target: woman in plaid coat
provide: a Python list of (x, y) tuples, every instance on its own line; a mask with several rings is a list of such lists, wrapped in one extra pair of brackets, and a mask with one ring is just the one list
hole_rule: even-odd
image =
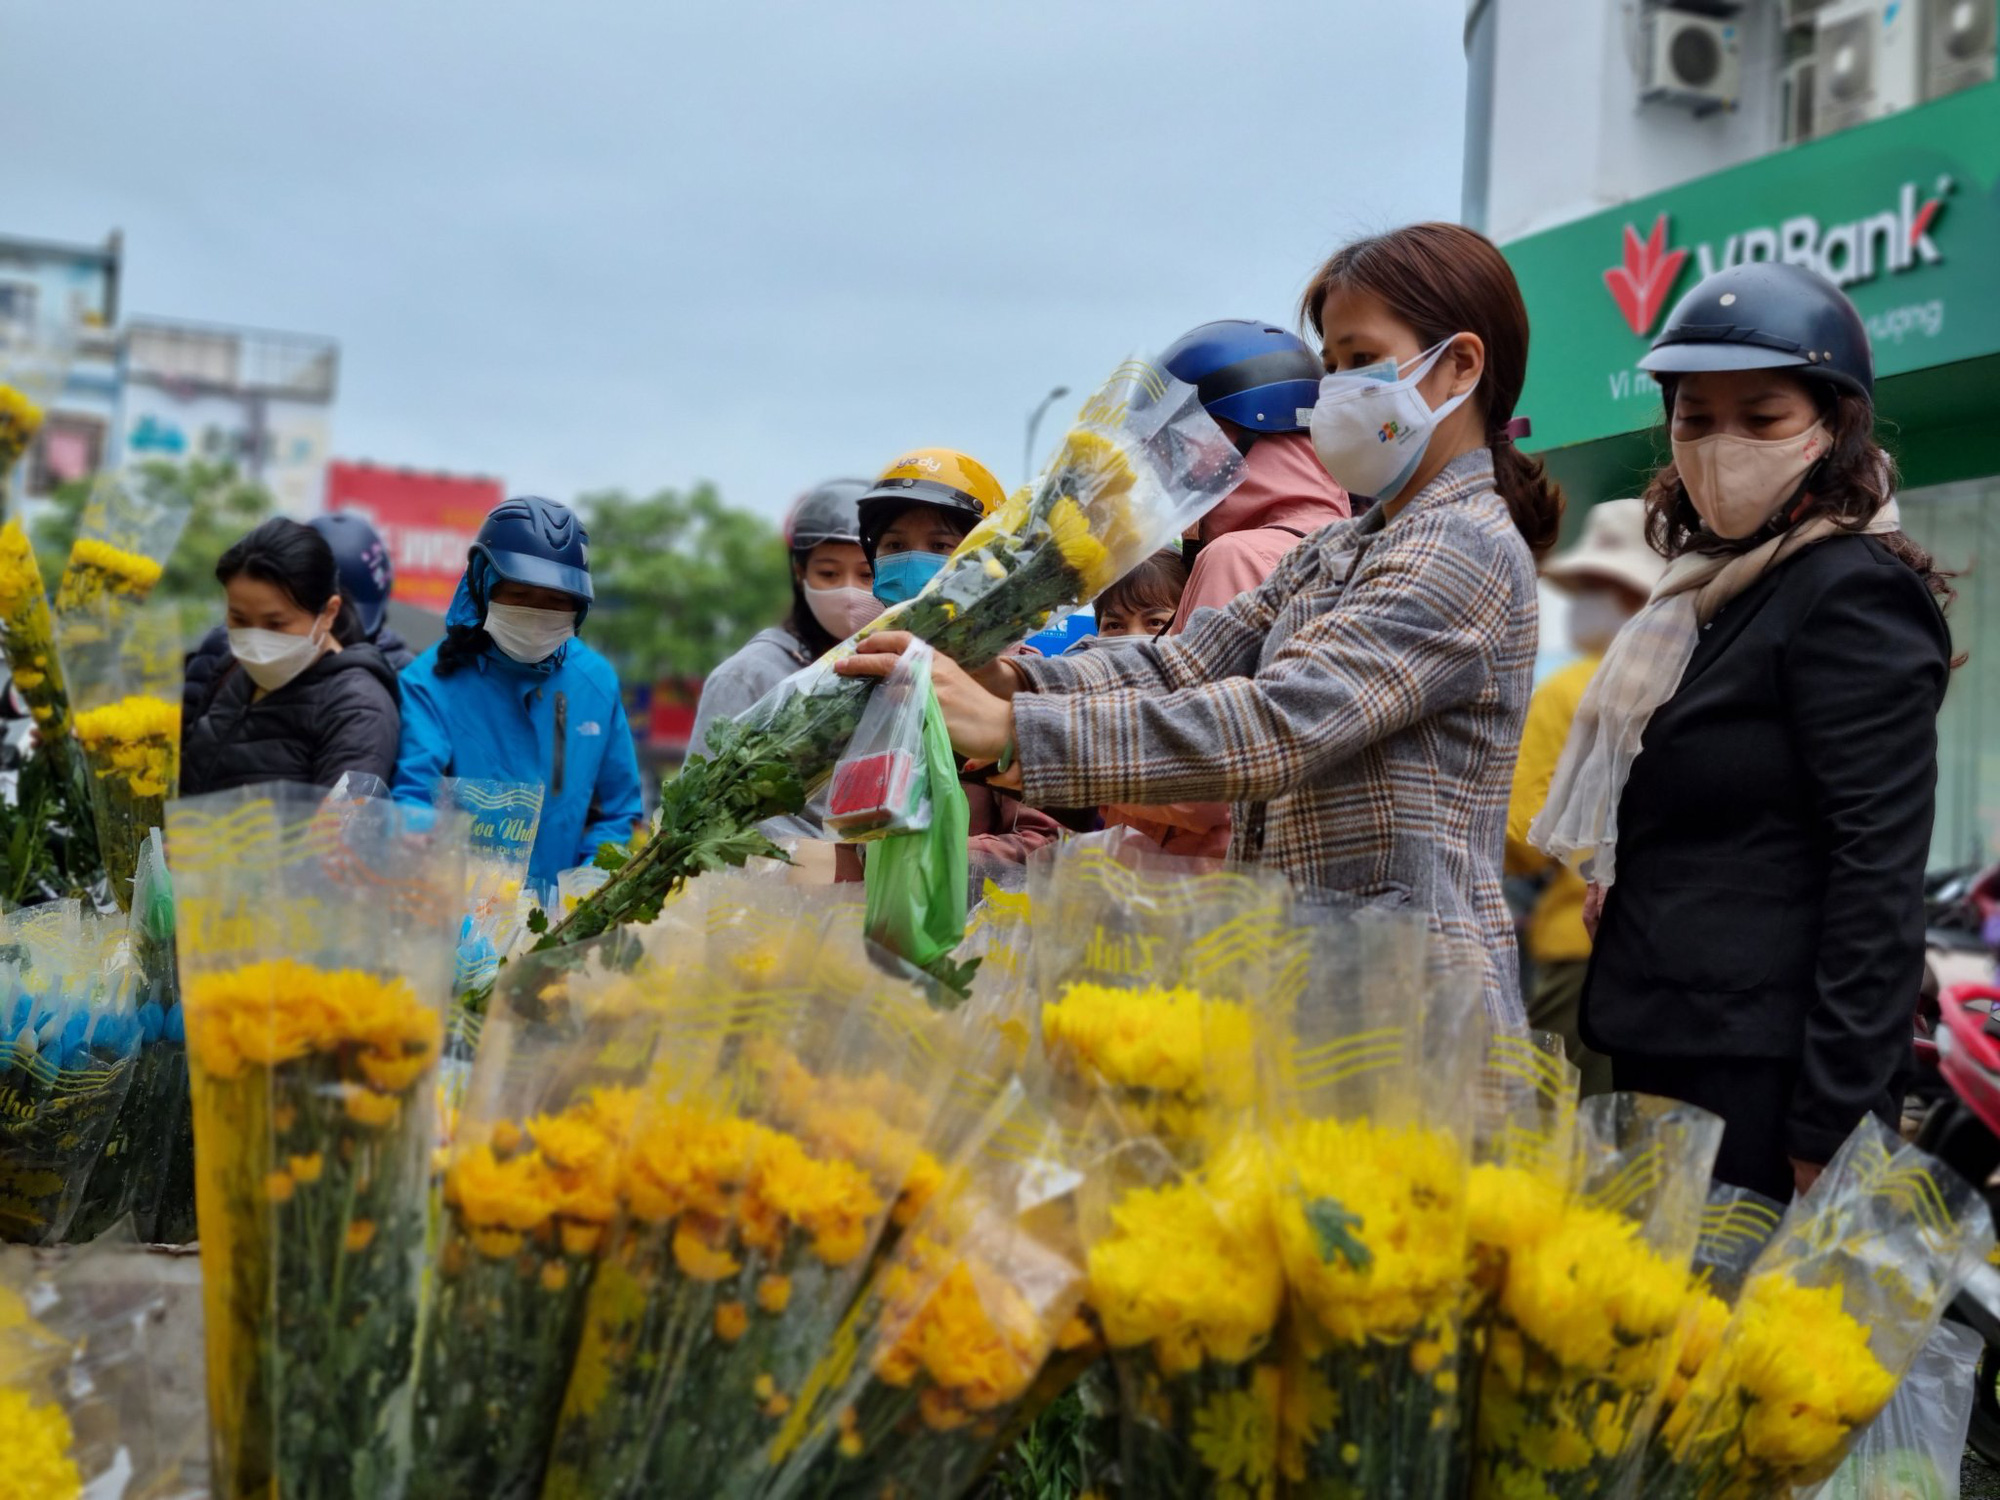
[[(1025, 800), (1047, 806), (1212, 800), (1237, 803), (1231, 856), (1280, 868), (1315, 900), (1422, 911), (1445, 937), (1475, 947), (1485, 967), (1487, 1008), (1496, 1019), (1522, 1023), (1512, 924), (1500, 883), (1512, 769), (1531, 688), (1537, 633), (1535, 556), (1555, 541), (1562, 499), (1539, 465), (1512, 446), (1514, 407), (1525, 376), (1528, 318), (1510, 269), (1491, 242), (1460, 226), (1426, 223), (1362, 241), (1334, 254), (1307, 289), (1302, 312), (1321, 337), (1328, 371), (1312, 424), (1315, 447), (1336, 482), (1377, 502), (1358, 519), (1321, 528), (1292, 550), (1263, 585), (1219, 610), (1199, 610), (1184, 634), (1130, 651), (1003, 659), (974, 679), (939, 662), (934, 681), (956, 748), (978, 759), (1016, 758)], [(904, 638), (885, 633), (840, 667), (853, 675), (885, 675)]]

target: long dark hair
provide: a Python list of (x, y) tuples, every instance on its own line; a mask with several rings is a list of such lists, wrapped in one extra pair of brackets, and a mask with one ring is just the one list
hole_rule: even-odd
[(1321, 310), (1329, 294), (1340, 288), (1372, 294), (1416, 333), (1426, 349), (1458, 333), (1475, 333), (1485, 346), (1485, 369), (1473, 397), (1482, 411), (1486, 441), (1493, 454), (1496, 489), (1506, 502), (1518, 529), (1537, 558), (1545, 555), (1557, 540), (1565, 501), (1541, 461), (1518, 450), (1508, 432), (1525, 380), (1529, 335), (1527, 312), (1516, 279), (1497, 247), (1486, 237), (1461, 225), (1429, 221), (1359, 240), (1334, 253), (1317, 272), (1301, 298), (1300, 316), (1316, 335), (1322, 335)]
[[(1645, 494), (1648, 542), (1669, 560), (1689, 551), (1747, 551), (1794, 525), (1825, 518), (1844, 531), (1861, 532), (1897, 493), (1897, 470), (1892, 456), (1875, 440), (1875, 410), (1866, 398), (1819, 381), (1805, 381), (1831, 434), (1831, 449), (1808, 476), (1803, 504), (1781, 510), (1759, 533), (1737, 541), (1720, 540), (1705, 532), (1674, 462), (1670, 461), (1655, 475)], [(1886, 549), (1917, 572), (1942, 608), (1956, 598), (1949, 571), (1939, 568), (1931, 554), (1901, 530), (1876, 537)], [(1662, 375), (1659, 380), (1668, 424), (1672, 422), (1679, 381), (1675, 375)]]
[[(241, 574), (277, 588), (291, 603), (317, 617), (339, 593), (337, 564), (330, 545), (316, 530), (293, 520), (279, 517), (264, 521), (225, 551), (216, 564), (215, 577), (224, 586)], [(343, 597), (331, 633), (344, 648), (367, 639), (352, 603)]]

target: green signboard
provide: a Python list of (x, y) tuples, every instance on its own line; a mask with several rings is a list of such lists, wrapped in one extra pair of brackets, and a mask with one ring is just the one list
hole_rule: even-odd
[(1660, 418), (1656, 386), (1636, 365), (1676, 299), (1709, 271), (1746, 260), (1781, 260), (1809, 264), (1845, 287), (1868, 322), (1880, 376), (1893, 376), (2000, 355), (2000, 84), (1989, 84), (1680, 186), (1505, 246), (1527, 301), (1533, 328), (1527, 386), (1518, 409), (1534, 419), (1533, 449), (1565, 448), (1652, 427)]

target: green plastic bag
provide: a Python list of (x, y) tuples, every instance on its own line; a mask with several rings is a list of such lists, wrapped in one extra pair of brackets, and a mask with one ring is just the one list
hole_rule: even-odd
[(955, 758), (930, 679), (927, 660), (921, 664), (922, 770), (930, 802), (929, 824), (918, 831), (892, 834), (874, 840), (865, 857), (865, 931), (872, 940), (961, 993), (971, 974), (950, 958), (963, 936), (967, 912), (969, 808)]

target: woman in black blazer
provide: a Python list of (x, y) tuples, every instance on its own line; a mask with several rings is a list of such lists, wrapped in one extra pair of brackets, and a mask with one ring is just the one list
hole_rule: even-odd
[(1653, 600), (1619, 637), (1584, 702), (1537, 831), (1554, 853), (1589, 854), (1596, 941), (1581, 1008), (1584, 1039), (1611, 1057), (1617, 1087), (1689, 1101), (1726, 1120), (1718, 1177), (1781, 1199), (1807, 1187), (1865, 1113), (1895, 1121), (1924, 960), (1922, 883), (1932, 830), (1937, 714), (1951, 668), (1946, 581), (1897, 526), (1892, 462), (1873, 439), (1872, 362), (1863, 323), (1841, 291), (1804, 268), (1760, 263), (1717, 272), (1686, 295), (1644, 363), (1660, 380), (1675, 454), (1648, 491), (1649, 539), (1672, 561)]

